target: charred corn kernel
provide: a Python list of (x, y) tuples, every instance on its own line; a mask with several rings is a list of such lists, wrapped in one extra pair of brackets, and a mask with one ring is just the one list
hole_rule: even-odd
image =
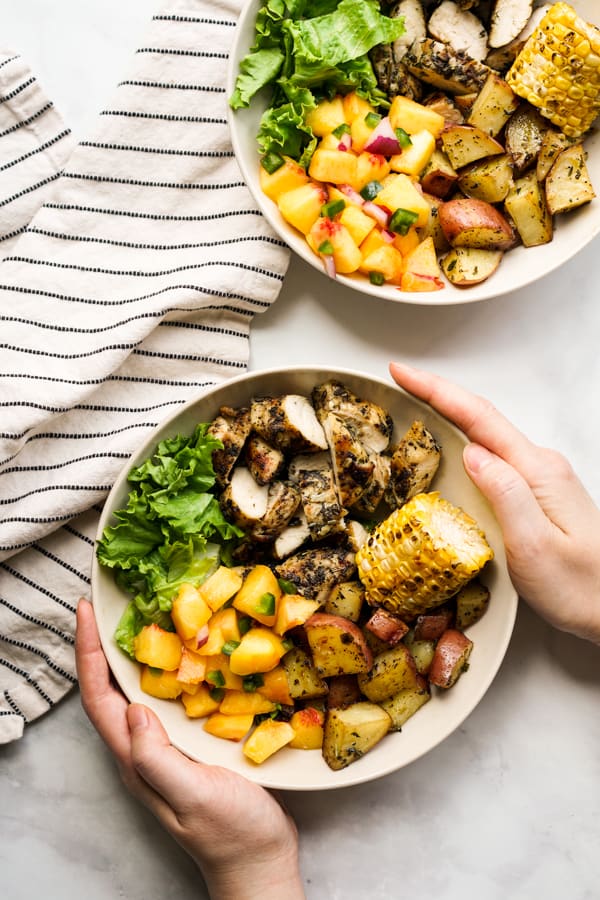
[(411, 618), (447, 600), (476, 575), (494, 555), (476, 521), (461, 509), (442, 498), (438, 491), (418, 494), (394, 512), (376, 527), (356, 555), (359, 577), (365, 588), (367, 600), (373, 605), (380, 606), (407, 618)]
[(568, 3), (558, 2), (551, 6), (516, 58), (506, 77), (507, 82), (515, 93), (533, 105), (568, 137), (578, 138), (589, 129), (600, 111), (600, 30), (582, 19)]

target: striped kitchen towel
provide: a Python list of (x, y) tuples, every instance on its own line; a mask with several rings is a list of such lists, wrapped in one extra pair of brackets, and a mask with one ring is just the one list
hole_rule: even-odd
[(207, 388), (247, 369), (251, 318), (269, 307), (279, 293), (290, 255), (261, 216), (243, 182), (231, 149), (226, 118), (226, 68), (241, 0), (174, 0), (152, 20), (129, 72), (100, 116), (93, 133), (77, 144), (19, 55), (0, 52), (0, 625), (0, 743), (18, 738), (27, 724), (47, 711), (76, 684), (74, 661), (74, 614), (78, 597), (89, 594), (95, 531), (102, 503), (120, 468), (145, 435), (172, 411)]

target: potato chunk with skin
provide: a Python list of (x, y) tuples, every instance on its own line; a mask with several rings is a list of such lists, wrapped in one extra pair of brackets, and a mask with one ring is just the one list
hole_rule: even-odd
[(437, 643), (429, 674), (430, 683), (440, 688), (447, 689), (454, 685), (462, 673), (467, 667), (469, 658), (473, 648), (473, 642), (461, 632), (455, 629), (448, 629), (441, 637)]
[(546, 195), (548, 207), (551, 214), (566, 212), (591, 201), (596, 195), (592, 185), (586, 163), (585, 150), (581, 144), (577, 144), (562, 151), (557, 157), (546, 178)]
[(410, 718), (426, 703), (431, 699), (431, 696), (424, 679), (421, 679), (418, 686), (414, 688), (406, 688), (391, 697), (381, 701), (381, 706), (390, 716), (392, 723), (391, 730), (399, 731), (406, 722)]
[(378, 705), (367, 701), (361, 701), (345, 708), (329, 709), (326, 716), (323, 747), (323, 759), (332, 770), (339, 770), (354, 762), (375, 746), (389, 731), (391, 724), (391, 719), (387, 712)]
[(417, 673), (415, 663), (411, 653), (407, 646), (401, 643), (394, 647), (379, 654), (374, 659), (372, 669), (367, 673), (359, 675), (358, 682), (362, 693), (371, 701), (378, 702), (391, 696), (404, 688), (417, 687)]
[(372, 655), (361, 630), (353, 623), (340, 617), (324, 613), (316, 613), (307, 620), (304, 626), (317, 672), (323, 677), (345, 674), (355, 674), (361, 672), (368, 672), (372, 666)]
[(441, 204), (438, 212), (439, 222), (449, 243), (455, 247), (461, 246), (493, 250), (506, 250), (515, 245), (515, 234), (508, 220), (493, 206), (485, 201), (469, 198), (458, 198)]

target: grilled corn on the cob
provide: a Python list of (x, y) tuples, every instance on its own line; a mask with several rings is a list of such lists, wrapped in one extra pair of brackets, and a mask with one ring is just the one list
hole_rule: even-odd
[(553, 4), (525, 44), (505, 77), (513, 91), (539, 109), (541, 113), (570, 138), (578, 138), (589, 129), (600, 111), (600, 30), (582, 19), (568, 3), (558, 2)]
[(419, 493), (378, 525), (355, 555), (359, 576), (365, 588), (367, 600), (373, 605), (380, 606), (407, 618), (411, 618), (446, 601), (478, 573), (493, 556), (484, 534), (473, 518), (441, 497), (439, 492)]

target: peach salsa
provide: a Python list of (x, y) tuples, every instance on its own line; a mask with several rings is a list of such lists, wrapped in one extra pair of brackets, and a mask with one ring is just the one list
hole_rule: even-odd
[(367, 278), (374, 285), (392, 285), (405, 292), (438, 291), (448, 282), (461, 288), (480, 283), (495, 273), (505, 253), (516, 246), (535, 247), (552, 241), (557, 217), (592, 201), (596, 195), (588, 171), (583, 140), (600, 110), (600, 30), (582, 19), (568, 3), (545, 4), (439, 0), (400, 0), (391, 6), (371, 0), (270, 0), (258, 11), (254, 46), (242, 61), (230, 104), (233, 109), (247, 107), (260, 88), (271, 87), (271, 102), (261, 118), (258, 139), (260, 186), (288, 224), (303, 236), (328, 273)]
[(486, 612), (491, 594), (478, 575), (494, 555), (476, 521), (432, 488), (443, 450), (423, 422), (413, 421), (399, 441), (391, 441), (395, 425), (386, 410), (334, 380), (315, 385), (310, 397), (290, 394), (253, 398), (246, 407), (220, 409), (213, 421), (198, 425), (192, 435), (161, 440), (151, 458), (131, 470), (128, 502), (97, 544), (98, 562), (113, 569), (118, 584), (131, 596), (114, 633), (119, 647), (140, 665), (140, 689), (154, 697), (181, 704), (186, 716), (200, 720), (206, 733), (241, 743), (244, 756), (259, 765), (284, 747), (319, 751), (334, 771), (352, 764), (391, 732), (398, 731), (438, 691), (450, 689), (467, 668), (474, 642), (465, 632)]

